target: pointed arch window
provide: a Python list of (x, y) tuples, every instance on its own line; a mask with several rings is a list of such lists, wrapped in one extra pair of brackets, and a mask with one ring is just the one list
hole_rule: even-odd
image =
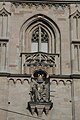
[(32, 33), (31, 42), (31, 51), (34, 52), (48, 52), (49, 51), (48, 48), (49, 36), (47, 32), (43, 27), (39, 26), (35, 29), (34, 30)]

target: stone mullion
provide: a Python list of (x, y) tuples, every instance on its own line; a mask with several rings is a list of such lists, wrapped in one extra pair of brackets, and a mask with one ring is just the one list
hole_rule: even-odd
[(41, 26), (39, 26), (39, 40), (38, 47), (40, 53), (41, 50)]

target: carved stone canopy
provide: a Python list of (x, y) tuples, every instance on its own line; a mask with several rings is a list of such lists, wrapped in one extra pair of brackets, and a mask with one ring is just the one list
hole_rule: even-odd
[[(15, 1), (22, 2), (30, 2), (32, 1), (37, 2), (41, 2), (39, 1), (44, 2), (72, 2), (70, 1), (74, 2), (78, 2), (78, 0), (5, 0), (5, 2), (17, 2)], [(4, 0), (0, 0), (2, 3), (3, 1)]]
[(47, 77), (47, 75), (46, 71), (44, 71), (40, 69), (38, 70), (36, 70), (33, 74), (34, 77), (37, 78), (39, 74), (44, 76), (42, 77), (45, 78)]

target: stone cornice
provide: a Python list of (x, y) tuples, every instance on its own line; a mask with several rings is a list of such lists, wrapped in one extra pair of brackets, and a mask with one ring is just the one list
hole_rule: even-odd
[(0, 38), (0, 42), (8, 42), (9, 40), (10, 39)]
[(12, 74), (10, 73), (0, 72), (0, 77), (17, 77), (21, 78), (19, 77), (23, 78), (27, 77), (30, 78), (31, 76), (31, 74)]
[[(24, 2), (29, 3), (27, 2), (31, 3), (29, 2), (34, 3), (80, 3), (80, 0), (5, 0), (5, 2), (22, 2), (26, 3)], [(0, 2), (3, 2), (3, 0), (0, 0)]]
[(80, 74), (76, 74), (68, 75), (53, 75), (55, 74), (48, 76), (51, 78), (55, 78), (66, 79), (80, 79)]
[[(26, 5), (30, 7), (28, 8), (32, 8), (34, 5), (37, 9), (40, 5), (43, 9), (47, 6), (49, 7), (49, 9), (53, 7), (53, 5), (56, 9), (57, 8), (61, 7), (63, 9), (67, 7), (65, 6), (69, 7), (69, 4), (80, 4), (80, 0), (34, 0), (36, 1), (32, 0), (5, 0), (5, 2), (10, 2), (17, 8), (19, 5), (22, 6), (23, 9)], [(0, 0), (0, 2), (3, 2), (3, 0)]]
[(55, 8), (59, 8), (60, 7), (64, 9), (64, 8), (70, 4), (70, 3), (65, 2), (67, 3), (61, 2), (53, 2), (41, 1), (43, 2), (39, 1), (27, 1), (21, 2), (23, 1), (19, 2), (21, 1), (12, 1), (12, 4), (17, 8), (19, 5), (22, 6), (23, 9), (26, 5), (30, 7), (28, 8), (32, 8), (34, 5), (37, 9), (40, 5), (43, 9), (47, 6), (50, 8), (52, 8), (54, 5)]
[[(50, 78), (54, 78), (67, 79), (80, 79), (80, 74), (76, 74), (68, 75), (58, 75), (53, 74), (49, 75)], [(26, 77), (30, 78), (31, 76), (31, 74), (16, 74), (4, 73), (0, 73), (0, 77), (22, 77), (20, 78), (24, 77), (22, 78)]]
[(80, 44), (80, 41), (72, 41), (72, 44)]

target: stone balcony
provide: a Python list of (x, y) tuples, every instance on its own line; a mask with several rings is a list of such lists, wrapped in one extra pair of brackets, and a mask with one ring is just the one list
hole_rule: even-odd
[(41, 69), (45, 70), (45, 69), (50, 71), (50, 73), (55, 73), (55, 71), (59, 71), (60, 65), (59, 67), (60, 62), (60, 59), (59, 54), (55, 54), (40, 52), (36, 52), (32, 53), (22, 53), (20, 54), (21, 60), (21, 73), (24, 73), (22, 74), (27, 73), (31, 74), (31, 71), (32, 73), (34, 68), (34, 70)]

